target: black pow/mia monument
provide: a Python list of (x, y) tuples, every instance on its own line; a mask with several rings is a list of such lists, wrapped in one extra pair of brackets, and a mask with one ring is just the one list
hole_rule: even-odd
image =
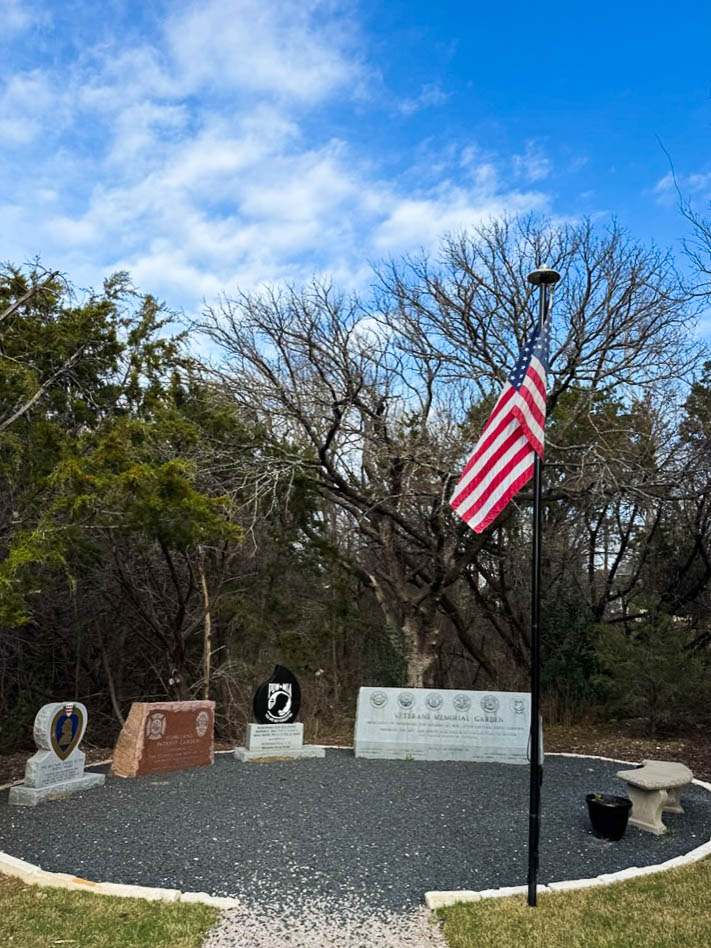
[(292, 672), (283, 666), (277, 665), (269, 678), (257, 688), (253, 701), (253, 710), (257, 723), (251, 723), (247, 725), (245, 746), (235, 749), (235, 756), (241, 761), (274, 757), (324, 757), (326, 752), (321, 745), (303, 745), (303, 724), (295, 722), (300, 706), (301, 691), (298, 681)]
[(259, 686), (255, 693), (253, 701), (253, 709), (256, 720), (262, 724), (289, 724), (295, 721), (299, 711), (301, 694), (299, 683), (291, 671), (283, 666), (277, 665), (270, 678)]

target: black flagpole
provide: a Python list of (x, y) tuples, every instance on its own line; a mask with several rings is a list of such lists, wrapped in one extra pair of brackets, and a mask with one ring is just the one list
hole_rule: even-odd
[[(528, 906), (537, 906), (537, 885), (541, 792), (543, 769), (540, 750), (540, 598), (541, 576), (541, 500), (542, 461), (536, 452), (534, 463), (534, 490), (532, 561), (531, 633), (530, 639), (531, 657), (531, 697), (529, 829), (528, 890)], [(543, 326), (549, 307), (549, 296), (548, 287), (552, 287), (561, 277), (554, 269), (540, 267), (528, 274), (527, 281), (539, 287), (539, 327)]]

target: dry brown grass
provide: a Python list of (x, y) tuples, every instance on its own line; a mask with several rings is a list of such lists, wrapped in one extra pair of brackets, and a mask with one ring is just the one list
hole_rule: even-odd
[(19, 880), (0, 875), (0, 944), (5, 948), (104, 948), (198, 948), (217, 918), (217, 910), (203, 905), (153, 902), (137, 899), (109, 897), (24, 884)]
[(708, 948), (711, 944), (711, 858), (689, 866), (642, 877), (625, 882), (570, 892), (539, 895), (537, 908), (529, 908), (524, 897), (491, 900), (454, 906), (439, 911), (449, 948), (594, 948)]

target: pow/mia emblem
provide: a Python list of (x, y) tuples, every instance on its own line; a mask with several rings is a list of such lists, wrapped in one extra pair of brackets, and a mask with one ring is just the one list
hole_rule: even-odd
[(284, 724), (292, 722), (296, 719), (300, 706), (300, 687), (296, 678), (290, 670), (284, 666), (276, 665), (270, 678), (259, 686), (253, 698), (253, 708), (256, 720), (260, 723), (267, 724)]
[(443, 703), (443, 697), (437, 693), (432, 693), (427, 696), (426, 701), (427, 706), (432, 710), (436, 711), (440, 709)]
[(487, 714), (496, 714), (499, 708), (500, 702), (494, 695), (485, 695), (480, 702), (482, 710)]
[(370, 696), (370, 703), (375, 709), (379, 709), (384, 708), (388, 701), (388, 696), (382, 691), (374, 691)]
[(150, 714), (146, 722), (146, 737), (150, 740), (160, 740), (165, 734), (167, 720), (165, 714), (160, 712), (155, 712)]
[(413, 707), (414, 703), (414, 695), (410, 692), (404, 691), (406, 692), (400, 692), (397, 699), (399, 704), (403, 709), (408, 710)]
[(291, 714), (292, 696), (292, 686), (290, 682), (270, 682), (268, 686), (267, 707), (266, 716), (271, 723), (280, 723), (289, 719)]
[(471, 706), (471, 698), (464, 694), (456, 694), (453, 700), (453, 707), (459, 712), (465, 712), (469, 710)]

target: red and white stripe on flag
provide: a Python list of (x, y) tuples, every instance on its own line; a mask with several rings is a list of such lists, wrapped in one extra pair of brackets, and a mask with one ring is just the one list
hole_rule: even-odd
[(536, 331), (523, 353), (519, 363), (504, 387), (473, 452), (468, 460), (450, 503), (455, 512), (476, 532), (481, 532), (492, 522), (518, 490), (528, 482), (533, 474), (535, 452), (543, 458), (546, 409), (546, 370), (547, 354), (543, 354), (538, 342), (545, 344), (548, 340), (550, 329), (546, 327), (540, 340)]

